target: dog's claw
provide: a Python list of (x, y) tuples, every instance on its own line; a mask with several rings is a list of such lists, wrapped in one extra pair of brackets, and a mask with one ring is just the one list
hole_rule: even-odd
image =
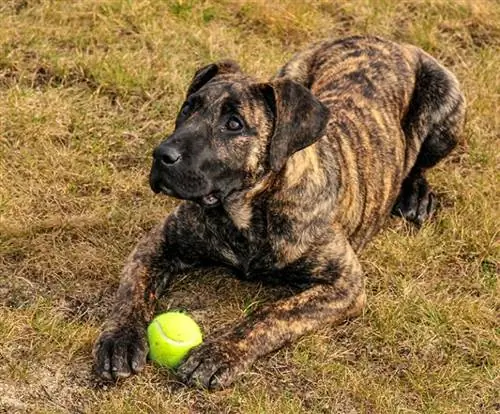
[(243, 355), (235, 350), (235, 347), (229, 342), (218, 342), (206, 343), (191, 351), (187, 358), (178, 368), (177, 373), (182, 382), (188, 385), (213, 390), (225, 388), (229, 386), (237, 376), (246, 366)]
[(436, 208), (436, 198), (425, 178), (422, 176), (409, 176), (404, 182), (397, 200), (392, 210), (392, 213), (414, 223), (419, 227), (433, 216)]
[(115, 380), (128, 377), (133, 373), (139, 373), (145, 366), (148, 349), (145, 337), (145, 333), (143, 327), (115, 327), (117, 328), (103, 331), (97, 340), (94, 346), (94, 368), (97, 375), (106, 380)]

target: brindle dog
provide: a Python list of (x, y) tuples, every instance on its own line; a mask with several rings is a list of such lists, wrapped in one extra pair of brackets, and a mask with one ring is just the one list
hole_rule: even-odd
[(154, 150), (150, 182), (152, 189), (185, 200), (139, 243), (126, 262), (114, 306), (94, 347), (96, 371), (102, 378), (115, 379), (137, 373), (144, 367), (148, 350), (144, 331), (154, 312), (156, 300), (175, 276), (196, 267), (217, 264), (227, 265), (245, 279), (300, 285), (298, 293), (262, 308), (223, 334), (207, 338), (204, 344), (192, 351), (176, 371), (184, 383), (210, 388), (226, 387), (258, 358), (321, 326), (341, 322), (360, 313), (365, 303), (363, 274), (357, 255), (379, 230), (392, 211), (419, 225), (434, 211), (435, 199), (423, 174), (456, 146), (463, 125), (465, 104), (456, 77), (421, 49), (372, 37), (355, 37), (319, 43), (293, 57), (270, 82), (260, 83), (242, 73), (236, 63), (228, 61), (207, 65), (196, 72), (176, 121), (174, 133)]

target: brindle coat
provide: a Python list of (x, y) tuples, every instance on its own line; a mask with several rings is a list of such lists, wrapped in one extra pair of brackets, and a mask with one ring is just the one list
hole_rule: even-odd
[(208, 338), (204, 344), (191, 352), (176, 372), (185, 383), (211, 388), (228, 386), (237, 374), (248, 368), (257, 358), (321, 326), (339, 323), (360, 313), (365, 302), (363, 275), (357, 255), (380, 228), (392, 211), (420, 225), (433, 212), (435, 201), (423, 174), (455, 147), (463, 126), (464, 100), (455, 77), (421, 49), (372, 37), (353, 37), (319, 43), (293, 57), (269, 83), (259, 83), (242, 73), (234, 62), (221, 62), (204, 67), (196, 73), (178, 117), (173, 135), (156, 147), (150, 179), (152, 190), (185, 199), (171, 215), (139, 242), (126, 263), (113, 309), (94, 348), (96, 372), (106, 379), (125, 377), (142, 369), (146, 360), (145, 328), (154, 311), (156, 299), (176, 275), (201, 265), (226, 264), (243, 278), (302, 286), (299, 293), (260, 309), (225, 334)]

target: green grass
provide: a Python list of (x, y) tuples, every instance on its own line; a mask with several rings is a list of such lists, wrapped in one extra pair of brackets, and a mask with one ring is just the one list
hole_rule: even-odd
[[(0, 411), (39, 413), (197, 413), (495, 413), (500, 409), (500, 338), (499, 323), (500, 123), (500, 6), (497, 1), (393, 0), (243, 2), (238, 0), (208, 1), (88, 1), (6, 0), (0, 6)], [(314, 40), (358, 33), (377, 34), (423, 47), (456, 72), (468, 99), (468, 111), (464, 142), (454, 155), (431, 172), (430, 179), (442, 203), (437, 218), (418, 232), (396, 219), (371, 244), (362, 258), (367, 277), (368, 305), (363, 316), (337, 328), (327, 327), (259, 361), (232, 389), (214, 393), (185, 389), (167, 372), (149, 364), (144, 373), (112, 387), (96, 383), (90, 373), (92, 344), (109, 309), (123, 262), (139, 237), (176, 205), (176, 200), (153, 196), (147, 184), (151, 150), (170, 130), (194, 69), (218, 58), (235, 58), (248, 72), (266, 80), (295, 52)], [(234, 323), (274, 295), (262, 287), (217, 277), (222, 272), (217, 270), (177, 283), (162, 303), (163, 308), (181, 306), (189, 309), (207, 332)]]

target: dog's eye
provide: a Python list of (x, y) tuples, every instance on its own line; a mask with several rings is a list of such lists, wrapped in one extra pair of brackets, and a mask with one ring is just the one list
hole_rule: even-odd
[(239, 118), (235, 116), (231, 116), (226, 123), (226, 128), (230, 131), (238, 131), (242, 129), (243, 128), (243, 124)]
[(191, 109), (191, 105), (190, 104), (186, 102), (182, 107), (180, 111), (180, 115), (182, 116), (186, 116), (190, 113)]

